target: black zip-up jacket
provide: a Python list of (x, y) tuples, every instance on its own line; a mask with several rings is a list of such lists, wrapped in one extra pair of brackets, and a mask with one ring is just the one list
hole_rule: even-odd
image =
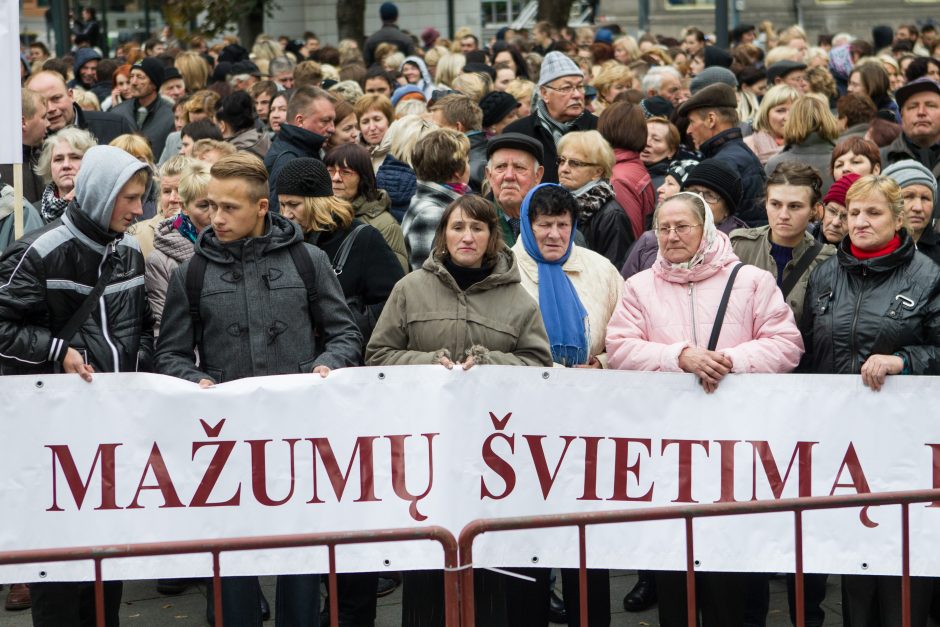
[[(28, 374), (61, 372), (60, 364), (69, 347), (75, 348), (97, 372), (149, 371), (153, 353), (153, 320), (144, 285), (144, 261), (135, 238), (107, 232), (77, 208), (73, 201), (62, 217), (18, 240), (0, 258), (0, 374)], [(94, 287), (106, 263), (115, 266), (102, 298), (71, 340), (67, 342), (57, 336)]]
[[(544, 128), (538, 118), (537, 114), (534, 112), (528, 116), (513, 122), (504, 129), (504, 133), (513, 132), (522, 133), (538, 140), (543, 145), (543, 163), (544, 171), (541, 183), (558, 183), (557, 148), (553, 135), (548, 129)], [(575, 122), (570, 132), (596, 130), (598, 122), (598, 118), (586, 110)]]
[(873, 354), (898, 355), (904, 358), (909, 374), (932, 375), (940, 374), (940, 268), (927, 256), (915, 250), (913, 241), (902, 228), (900, 248), (887, 255), (867, 260), (859, 260), (850, 253), (848, 236), (840, 244), (837, 253), (813, 270), (806, 294), (801, 328), (806, 350), (800, 368), (804, 371), (825, 374), (858, 374), (865, 361)]

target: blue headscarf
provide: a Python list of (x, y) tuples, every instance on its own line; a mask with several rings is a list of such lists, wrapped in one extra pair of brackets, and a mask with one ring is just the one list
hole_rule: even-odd
[(543, 187), (560, 186), (553, 183), (546, 183), (537, 186), (528, 192), (521, 206), (521, 235), (524, 248), (537, 264), (540, 309), (549, 339), (553, 361), (567, 367), (586, 364), (590, 358), (587, 325), (587, 313), (574, 287), (562, 267), (571, 254), (576, 232), (576, 224), (572, 223), (571, 237), (565, 254), (556, 261), (546, 261), (539, 250), (529, 219), (529, 206), (534, 193)]

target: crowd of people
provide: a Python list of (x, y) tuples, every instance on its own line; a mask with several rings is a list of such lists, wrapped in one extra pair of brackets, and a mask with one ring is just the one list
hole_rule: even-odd
[[(530, 30), (501, 29), (490, 42), (463, 28), (448, 40), (432, 27), (415, 36), (398, 28), (396, 4), (379, 7), (383, 26), (363, 42), (260, 36), (253, 42), (164, 36), (120, 45), (112, 58), (95, 49), (94, 10), (86, 9), (70, 55), (56, 59), (40, 41), (24, 45), (22, 61), (23, 238), (15, 239), (11, 165), (0, 168), (0, 374), (71, 373), (91, 382), (99, 372), (157, 372), (207, 387), (246, 377), (303, 372), (326, 378), (334, 368), (420, 364), (467, 369), (489, 364), (692, 373), (709, 394), (731, 373), (856, 374), (874, 392), (891, 376), (940, 374), (940, 242), (935, 226), (940, 164), (940, 34), (933, 25), (876, 26), (871, 33), (809, 35), (799, 27), (738, 26), (727, 49), (698, 28), (634, 38), (617, 25), (560, 30), (540, 21)], [(591, 569), (588, 599), (580, 599), (575, 572), (562, 570), (563, 598), (558, 597), (548, 569), (523, 569), (528, 580), (486, 572), (477, 575), (478, 625), (545, 627), (549, 621), (579, 625), (579, 604), (587, 603), (591, 627), (611, 624), (608, 572)], [(705, 627), (766, 625), (769, 574), (699, 573), (698, 604)], [(36, 627), (92, 624), (90, 583), (40, 583), (11, 585), (6, 608), (32, 607)], [(893, 577), (843, 576), (844, 624), (900, 626), (900, 581)], [(658, 606), (665, 627), (687, 624), (684, 574), (643, 571), (622, 604), (630, 612)], [(340, 625), (373, 626), (377, 597), (399, 584), (372, 572), (339, 576)], [(317, 575), (279, 576), (276, 623), (285, 626), (319, 624), (322, 615)], [(442, 573), (404, 573), (403, 626), (443, 626)], [(256, 627), (272, 612), (254, 577), (223, 578), (224, 624)], [(805, 625), (821, 627), (827, 575), (807, 576)], [(911, 625), (926, 627), (934, 593), (932, 579), (913, 580)], [(117, 625), (122, 583), (109, 581), (104, 591), (108, 625)], [(179, 594), (191, 581), (161, 579), (158, 591)]]

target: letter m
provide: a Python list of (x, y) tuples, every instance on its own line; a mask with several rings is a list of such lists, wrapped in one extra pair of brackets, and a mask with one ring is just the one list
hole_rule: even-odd
[(757, 464), (759, 458), (775, 499), (780, 499), (795, 462), (798, 458), (798, 496), (803, 497), (812, 496), (812, 447), (819, 442), (797, 442), (789, 461), (785, 474), (781, 480), (779, 468), (768, 441), (747, 441), (753, 446), (753, 465), (752, 500), (757, 500)]
[(46, 445), (52, 451), (52, 480), (53, 502), (51, 507), (46, 511), (64, 511), (57, 503), (58, 489), (58, 468), (60, 467), (77, 508), (81, 510), (91, 484), (96, 468), (100, 465), (101, 503), (95, 510), (112, 510), (121, 509), (116, 503), (115, 468), (116, 448), (122, 444), (116, 443), (99, 445), (93, 460), (84, 480), (81, 477), (71, 452), (67, 445)]

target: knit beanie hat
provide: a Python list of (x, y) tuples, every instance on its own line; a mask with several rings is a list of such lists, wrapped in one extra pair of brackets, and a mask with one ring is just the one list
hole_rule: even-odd
[(479, 105), (483, 112), (483, 127), (486, 128), (495, 124), (501, 121), (515, 109), (522, 105), (506, 92), (492, 91), (487, 94), (480, 100)]
[(398, 8), (393, 2), (384, 2), (380, 7), (380, 17), (383, 22), (395, 22), (398, 18)]
[(832, 184), (823, 199), (823, 205), (834, 202), (845, 207), (846, 201), (846, 195), (848, 191), (855, 182), (862, 177), (854, 173), (847, 173)]
[(693, 185), (699, 185), (708, 188), (723, 198), (731, 214), (735, 213), (740, 205), (744, 194), (742, 182), (738, 173), (734, 169), (715, 158), (711, 158), (702, 161), (690, 172), (682, 186), (683, 192)]
[(331, 178), (323, 162), (317, 159), (309, 158), (295, 158), (287, 163), (280, 171), (276, 185), (276, 193), (281, 194), (305, 197), (327, 197), (333, 195)]
[(894, 39), (894, 33), (892, 27), (885, 25), (877, 25), (872, 28), (872, 33), (874, 48), (876, 52), (891, 45)]
[(671, 102), (660, 96), (653, 96), (641, 100), (640, 107), (647, 119), (654, 117), (664, 117), (668, 118), (672, 115), (674, 108)]
[(164, 81), (164, 66), (162, 62), (157, 59), (152, 57), (148, 57), (137, 62), (133, 67), (139, 69), (145, 73), (150, 81), (154, 84), (155, 88), (159, 89)]
[(427, 27), (422, 31), (421, 36), (422, 42), (428, 47), (432, 46), (440, 37), (440, 32), (432, 27)]
[(713, 66), (706, 68), (700, 73), (693, 78), (690, 84), (690, 91), (693, 94), (710, 85), (718, 83), (724, 83), (735, 89), (739, 84), (733, 72), (725, 67)]
[(679, 183), (680, 187), (684, 184), (687, 178), (692, 171), (700, 162), (693, 159), (685, 159), (683, 160), (675, 160), (670, 163), (667, 172), (667, 176), (671, 176)]
[(583, 77), (583, 73), (576, 63), (563, 53), (559, 51), (552, 51), (547, 54), (542, 62), (538, 84), (539, 88), (559, 78), (567, 76), (574, 76)]
[(937, 200), (937, 181), (932, 172), (919, 162), (911, 159), (906, 159), (895, 163), (887, 167), (882, 173), (883, 176), (889, 177), (896, 181), (902, 189), (911, 185), (919, 184), (926, 186), (931, 190), (933, 199)]
[(704, 58), (704, 64), (706, 68), (717, 66), (729, 69), (733, 62), (733, 58), (731, 54), (722, 48), (712, 45), (705, 46), (703, 54)]

